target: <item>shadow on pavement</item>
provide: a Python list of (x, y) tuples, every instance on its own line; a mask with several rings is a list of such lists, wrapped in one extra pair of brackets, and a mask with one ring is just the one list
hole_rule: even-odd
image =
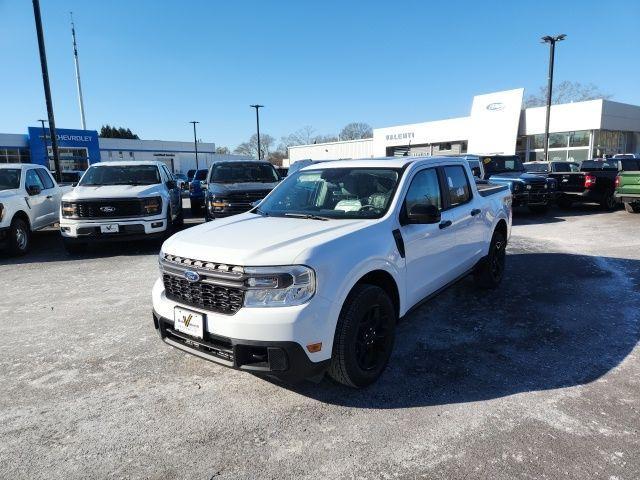
[(586, 256), (554, 253), (533, 253), (508, 255), (508, 273), (499, 291), (486, 292), (475, 289), (471, 279), (464, 280), (404, 319), (398, 327), (395, 348), (389, 367), (377, 383), (364, 390), (349, 389), (326, 379), (318, 386), (307, 382), (286, 388), (325, 403), (364, 408), (397, 408), (471, 402), (503, 397), (524, 392), (563, 388), (592, 382), (619, 365), (634, 348), (640, 336), (640, 260), (604, 259)]

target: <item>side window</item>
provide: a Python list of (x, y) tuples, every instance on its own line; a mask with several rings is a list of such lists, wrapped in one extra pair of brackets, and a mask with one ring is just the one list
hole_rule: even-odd
[(40, 188), (41, 190), (45, 188), (40, 178), (36, 173), (35, 169), (30, 169), (26, 171), (25, 182), (25, 189), (28, 189), (29, 187), (36, 186)]
[(467, 202), (471, 199), (470, 186), (465, 172), (462, 166), (446, 166), (444, 169), (451, 207), (455, 207), (463, 204)]
[(405, 200), (405, 207), (407, 214), (414, 205), (421, 204), (436, 206), (440, 211), (442, 208), (441, 193), (436, 169), (431, 168), (420, 171), (415, 175), (408, 190)]
[(44, 169), (39, 168), (35, 170), (38, 176), (39, 176), (41, 181), (44, 186), (43, 190), (44, 189), (49, 189), (54, 187), (54, 184), (49, 173)]
[(571, 170), (571, 164), (567, 163), (567, 164), (560, 163), (556, 163), (555, 166), (555, 171), (558, 172), (570, 172)]

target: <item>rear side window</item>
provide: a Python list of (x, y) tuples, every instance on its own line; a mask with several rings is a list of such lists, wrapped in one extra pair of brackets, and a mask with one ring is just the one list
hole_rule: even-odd
[(634, 160), (636, 159), (632, 160), (621, 160), (621, 170), (626, 171), (640, 171), (640, 160)]
[(412, 207), (419, 204), (430, 205), (436, 206), (441, 211), (442, 205), (439, 182), (437, 173), (435, 169), (431, 168), (419, 172), (414, 176), (406, 196), (405, 203), (406, 213), (410, 212)]
[(461, 166), (456, 165), (454, 166), (448, 166), (444, 167), (445, 179), (448, 190), (451, 208), (463, 204), (467, 202), (471, 199), (470, 187), (464, 168)]
[(40, 178), (44, 187), (44, 189), (49, 189), (54, 187), (54, 184), (48, 172), (44, 169), (39, 168), (37, 169), (36, 170), (37, 174)]

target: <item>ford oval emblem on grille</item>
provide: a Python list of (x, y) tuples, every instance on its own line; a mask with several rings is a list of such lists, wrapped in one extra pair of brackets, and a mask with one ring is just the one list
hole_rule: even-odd
[(111, 206), (103, 206), (99, 208), (100, 210), (101, 211), (105, 213), (111, 213), (115, 211), (116, 209), (115, 207)]
[(200, 279), (200, 275), (196, 272), (188, 270), (184, 272), (184, 277), (190, 282), (196, 282)]

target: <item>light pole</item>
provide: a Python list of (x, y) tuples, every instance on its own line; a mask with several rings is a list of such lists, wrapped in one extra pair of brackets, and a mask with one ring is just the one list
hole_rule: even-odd
[(260, 138), (260, 132), (259, 113), (259, 109), (264, 107), (264, 105), (255, 104), (249, 106), (256, 109), (256, 114), (257, 135), (258, 151), (258, 160), (261, 160), (262, 158)]
[(553, 36), (549, 36), (549, 35), (542, 37), (542, 43), (549, 43), (550, 48), (547, 95), (546, 104), (546, 116), (544, 140), (544, 157), (545, 161), (548, 161), (549, 128), (550, 116), (550, 112), (552, 97), (553, 76), (554, 70), (555, 44), (560, 41), (564, 40), (567, 36), (564, 34)]
[(55, 129), (55, 122), (53, 109), (51, 95), (46, 54), (40, 9), (39, 0), (33, 0), (33, 5), (36, 28), (43, 81), (48, 117), (49, 127), (53, 153), (56, 180), (61, 183), (61, 175), (56, 134)]
[(49, 164), (48, 151), (48, 147), (46, 134), (45, 123), (48, 120), (41, 119), (37, 120), (40, 122), (42, 126), (42, 130), (44, 146), (46, 165), (47, 168), (50, 168)]
[(197, 143), (196, 128), (196, 124), (201, 122), (197, 121), (189, 121), (191, 122), (188, 122), (193, 124), (194, 138), (195, 155), (196, 163), (196, 172), (199, 168), (198, 153)]

